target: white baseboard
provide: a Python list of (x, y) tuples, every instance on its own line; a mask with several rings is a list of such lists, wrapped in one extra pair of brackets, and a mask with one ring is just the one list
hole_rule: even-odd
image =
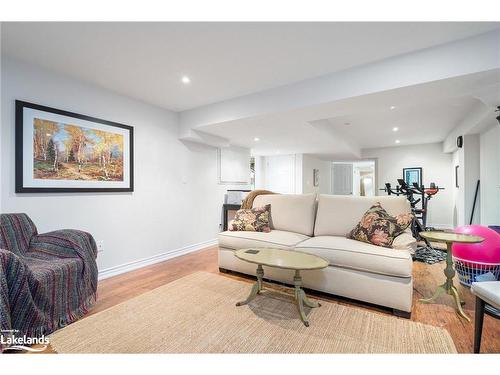
[(217, 239), (211, 240), (192, 245), (177, 249), (172, 250), (146, 258), (101, 270), (98, 273), (98, 280), (102, 280), (108, 278), (153, 264), (157, 263), (176, 257), (196, 251), (212, 246), (217, 245)]

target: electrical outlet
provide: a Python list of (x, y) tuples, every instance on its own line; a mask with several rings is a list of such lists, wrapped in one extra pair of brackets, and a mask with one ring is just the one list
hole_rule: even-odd
[(96, 241), (97, 249), (98, 249), (98, 253), (102, 252), (104, 251), (103, 242), (102, 240), (98, 240), (100, 241)]

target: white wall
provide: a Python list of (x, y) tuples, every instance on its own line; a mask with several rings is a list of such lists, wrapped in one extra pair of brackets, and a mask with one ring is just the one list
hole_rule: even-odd
[(397, 179), (402, 178), (403, 168), (410, 167), (423, 167), (423, 183), (427, 186), (432, 182), (445, 189), (437, 194), (429, 203), (429, 210), (427, 220), (429, 226), (440, 227), (452, 227), (453, 223), (453, 192), (454, 180), (452, 177), (452, 155), (442, 152), (442, 143), (435, 143), (431, 144), (413, 145), (382, 148), (365, 149), (362, 153), (362, 158), (377, 158), (377, 179), (376, 195), (383, 195), (387, 193), (379, 190), (386, 182), (390, 182), (394, 187), (397, 183)]
[[(331, 183), (331, 169), (332, 163), (329, 161), (322, 160), (310, 155), (303, 154), (302, 161), (302, 192), (307, 193), (330, 194), (332, 189), (330, 187)], [(313, 169), (319, 169), (319, 186), (314, 186), (313, 179)]]
[(303, 161), (304, 155), (302, 154), (295, 154), (295, 186), (294, 193), (296, 194), (300, 194), (304, 193), (303, 190), (303, 179), (304, 175), (303, 168)]
[[(230, 188), (243, 188), (217, 184), (216, 149), (196, 144), (181, 143), (178, 139), (178, 120), (176, 114), (39, 68), (4, 58), (2, 62), (1, 119), (1, 200), (2, 212), (26, 212), (36, 223), (40, 232), (64, 228), (76, 228), (88, 231), (98, 240), (103, 240), (104, 252), (99, 254), (98, 263), (100, 270), (183, 248), (215, 239), (219, 227), (224, 191)], [(134, 126), (135, 150), (135, 191), (131, 193), (59, 194), (14, 194), (14, 130), (15, 118), (14, 103), (15, 99), (23, 100)]]
[[(464, 182), (463, 175), (463, 170), (460, 169), (461, 163), (460, 161), (461, 157), (459, 149), (452, 154), (452, 166), (451, 164), (452, 172), (452, 188), (453, 223), (453, 227), (457, 227), (459, 222), (463, 223), (465, 219), (464, 218), (464, 211), (463, 206), (464, 198), (463, 189), (460, 189), (460, 186), (463, 186)], [(455, 170), (456, 166), (459, 167), (458, 171)], [(458, 187), (455, 186), (458, 179)], [(463, 161), (462, 163), (462, 169), (463, 167)]]
[[(479, 134), (464, 135), (464, 147), (460, 150), (464, 151), (463, 177), (464, 181), (464, 206), (465, 224), (469, 224), (471, 217), (473, 207), (473, 203), (476, 190), (477, 182), (480, 177), (480, 151)], [(472, 224), (479, 224), (480, 220), (480, 198), (478, 194)]]
[[(475, 193), (477, 182), (480, 177), (480, 146), (478, 134), (463, 135), (463, 147), (457, 150), (453, 155), (453, 175), (455, 165), (459, 165), (458, 176), (459, 187), (455, 188), (456, 192), (454, 199), (455, 225), (458, 226), (469, 224), (471, 216)], [(481, 215), (481, 198), (479, 194), (478, 196), (474, 213), (473, 224), (479, 224)]]
[(265, 170), (264, 165), (265, 161), (265, 157), (259, 155), (255, 155), (254, 157), (255, 163), (255, 189), (265, 189)]
[(500, 225), (500, 127), (497, 124), (480, 135), (480, 173), (481, 185), (480, 183), (481, 208), (480, 213), (482, 225)]

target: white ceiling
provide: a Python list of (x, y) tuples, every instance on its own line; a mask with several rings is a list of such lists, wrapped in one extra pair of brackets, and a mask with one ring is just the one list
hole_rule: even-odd
[[(2, 25), (2, 53), (15, 58), (38, 64), (125, 95), (166, 108), (179, 111), (290, 83), (474, 35), (498, 28), (500, 23), (243, 23), (4, 23)], [(180, 81), (181, 75), (188, 75), (193, 82), (184, 86)]]
[[(396, 145), (394, 141), (398, 140), (403, 144), (429, 143), (442, 141), (455, 126), (469, 113), (477, 106), (481, 105), (479, 100), (470, 96), (449, 98), (445, 97), (439, 100), (427, 100), (423, 98), (419, 103), (403, 103), (392, 110), (388, 107), (383, 107), (367, 111), (355, 111), (351, 114), (329, 118), (328, 121), (333, 130), (340, 132), (345, 136), (355, 140), (361, 149)], [(398, 127), (398, 131), (394, 132), (393, 127)]]
[[(500, 102), (500, 69), (489, 71), (376, 93), (291, 111), (252, 118), (215, 124), (199, 128), (204, 132), (231, 140), (231, 144), (252, 148), (253, 154), (262, 155), (297, 153), (314, 154), (325, 159), (347, 159), (360, 157), (359, 151), (368, 148), (397, 146), (395, 139), (400, 140), (399, 146), (428, 143), (441, 142), (470, 112), (487, 106), (477, 96), (484, 91), (493, 91), (496, 98), (494, 102)], [(400, 129), (396, 132), (391, 131), (396, 125)], [(255, 142), (253, 137), (259, 137), (259, 141)], [(396, 105), (394, 111), (389, 108)]]

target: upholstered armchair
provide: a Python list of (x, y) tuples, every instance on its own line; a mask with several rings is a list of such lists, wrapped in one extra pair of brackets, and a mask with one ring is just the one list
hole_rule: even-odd
[(500, 281), (485, 281), (483, 282), (473, 282), (471, 286), (471, 291), (476, 297), (475, 321), (474, 344), (474, 353), (480, 353), (481, 340), (484, 315), (485, 313), (497, 319), (500, 319)]
[(82, 231), (65, 229), (38, 235), (35, 225), (26, 214), (0, 214), (0, 330), (13, 330), (16, 336), (38, 337), (42, 334), (48, 334), (75, 321), (87, 313), (96, 301), (97, 279), (97, 267), (96, 263), (97, 249), (95, 241), (90, 234)]

